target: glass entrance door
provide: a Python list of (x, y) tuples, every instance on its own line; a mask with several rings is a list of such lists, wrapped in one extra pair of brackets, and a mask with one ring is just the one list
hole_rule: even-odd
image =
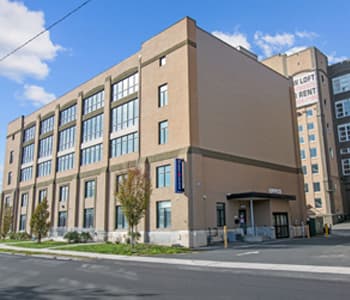
[(277, 239), (282, 238), (289, 238), (289, 230), (288, 217), (288, 213), (273, 213), (274, 226), (275, 230), (276, 237)]

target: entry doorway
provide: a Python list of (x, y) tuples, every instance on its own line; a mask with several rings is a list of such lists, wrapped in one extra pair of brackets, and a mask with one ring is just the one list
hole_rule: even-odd
[(273, 213), (274, 226), (275, 230), (276, 238), (278, 239), (285, 238), (289, 238), (289, 230), (288, 213)]

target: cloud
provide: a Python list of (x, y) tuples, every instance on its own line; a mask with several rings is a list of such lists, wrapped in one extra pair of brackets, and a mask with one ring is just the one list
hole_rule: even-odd
[(38, 86), (34, 85), (24, 85), (24, 91), (22, 97), (28, 102), (35, 106), (40, 106), (48, 103), (55, 99), (56, 97), (54, 94), (46, 92), (43, 87)]
[(295, 35), (299, 38), (302, 38), (313, 39), (318, 37), (319, 36), (318, 34), (314, 32), (302, 31), (297, 31), (296, 33), (295, 31)]
[(327, 55), (329, 64), (334, 64), (340, 62), (341, 62), (348, 59), (348, 57), (344, 56), (336, 56), (336, 52), (335, 51), (333, 52), (332, 53)]
[(254, 34), (254, 40), (257, 45), (261, 48), (265, 56), (270, 56), (274, 53), (279, 52), (286, 47), (290, 47), (294, 45), (295, 41), (295, 37), (293, 34), (287, 33), (271, 35), (269, 34), (263, 34), (262, 32), (258, 31)]
[[(40, 11), (30, 11), (23, 3), (6, 0), (0, 0), (0, 57), (5, 55), (38, 33), (44, 30), (45, 26), (44, 14)], [(54, 59), (59, 51), (63, 49), (62, 47), (53, 43), (50, 38), (50, 33), (46, 32), (26, 46), (0, 63), (0, 75), (17, 81), (21, 81), (26, 77), (33, 77), (37, 79), (45, 79), (49, 72), (49, 68), (46, 62)]]
[(296, 46), (294, 47), (289, 49), (284, 52), (287, 55), (291, 55), (295, 53), (299, 52), (309, 47), (305, 46)]
[(214, 31), (211, 33), (220, 39), (234, 47), (242, 46), (250, 51), (251, 47), (250, 43), (249, 43), (246, 35), (242, 33), (241, 33), (236, 30), (234, 33), (227, 33), (219, 31)]

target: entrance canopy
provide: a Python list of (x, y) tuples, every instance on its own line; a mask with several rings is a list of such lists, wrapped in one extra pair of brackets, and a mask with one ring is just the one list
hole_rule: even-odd
[(274, 193), (254, 192), (246, 192), (242, 193), (230, 193), (226, 194), (226, 199), (229, 200), (265, 200), (270, 199), (289, 200), (296, 200), (296, 196), (294, 195), (280, 194)]

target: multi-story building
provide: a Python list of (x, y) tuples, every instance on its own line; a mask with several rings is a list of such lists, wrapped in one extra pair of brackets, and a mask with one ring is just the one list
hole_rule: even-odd
[(292, 78), (294, 87), (298, 125), (300, 150), (304, 177), (305, 195), (309, 217), (318, 216), (322, 216), (325, 223), (333, 223), (338, 221), (344, 214), (340, 181), (337, 162), (337, 155), (335, 139), (333, 128), (332, 103), (330, 96), (330, 90), (327, 69), (328, 66), (327, 57), (316, 48), (312, 47), (290, 55), (282, 54), (270, 57), (263, 61), (264, 64), (284, 75)]
[(334, 128), (336, 135), (336, 149), (338, 160), (338, 166), (340, 173), (344, 204), (344, 209), (345, 213), (349, 218), (350, 214), (350, 61), (348, 60), (335, 64), (328, 67), (328, 73), (331, 87), (332, 97)]
[(150, 204), (146, 216), (138, 228), (144, 240), (155, 243), (197, 246), (207, 244), (208, 228), (221, 228), (226, 224), (231, 231), (244, 231), (248, 234), (282, 237), (288, 236), (288, 227), (305, 221), (303, 183), (297, 139), (296, 116), (290, 81), (257, 61), (255, 56), (243, 49), (237, 50), (198, 27), (193, 19), (185, 18), (142, 44), (140, 51), (28, 116), (18, 118), (8, 125), (2, 205), (12, 205), (14, 212), (14, 229), (30, 231), (29, 221), (36, 206), (44, 198), (48, 198), (53, 236), (68, 230), (91, 230), (97, 239), (107, 238), (111, 240), (124, 237), (127, 230), (127, 223), (115, 195), (120, 181), (129, 168), (139, 166), (148, 168), (153, 188)]

